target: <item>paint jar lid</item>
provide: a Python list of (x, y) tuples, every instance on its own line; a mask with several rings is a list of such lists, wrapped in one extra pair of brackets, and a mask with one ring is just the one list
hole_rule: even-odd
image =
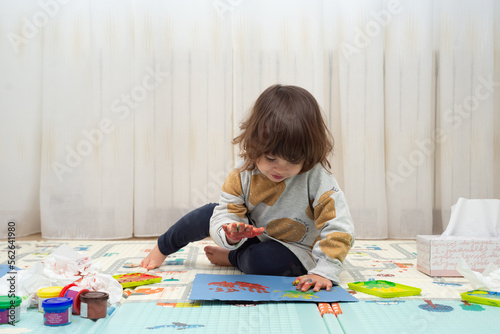
[(42, 306), (44, 309), (47, 308), (68, 308), (72, 306), (73, 302), (72, 298), (66, 297), (58, 297), (54, 298), (50, 298), (46, 299), (42, 302)]
[(80, 296), (80, 300), (84, 302), (89, 302), (101, 300), (106, 300), (109, 298), (109, 294), (105, 292), (97, 291), (91, 291), (83, 293)]
[(5, 296), (0, 296), (0, 308), (3, 309), (10, 308), (12, 304), (11, 300), (12, 301), (13, 301), (15, 307), (19, 306), (21, 304), (22, 300), (22, 298), (18, 296), (13, 296), (11, 297), (7, 296), (3, 295)]
[(38, 297), (43, 298), (45, 298), (58, 297), (60, 293), (63, 288), (59, 286), (52, 286), (50, 287), (42, 288), (37, 291), (37, 293)]

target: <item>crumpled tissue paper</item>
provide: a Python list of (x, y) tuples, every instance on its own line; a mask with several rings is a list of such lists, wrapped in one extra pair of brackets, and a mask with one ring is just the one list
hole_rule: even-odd
[(26, 270), (19, 270), (13, 275), (5, 275), (0, 280), (0, 295), (6, 295), (11, 286), (11, 281), (7, 281), (9, 276), (15, 276), (16, 296), (24, 297), (21, 306), (21, 310), (24, 311), (30, 306), (34, 306), (37, 299), (36, 293), (38, 289), (50, 286), (64, 286), (74, 282), (77, 286), (91, 290), (108, 292), (109, 296), (109, 302), (112, 304), (119, 302), (123, 293), (123, 287), (110, 275), (100, 272), (101, 267), (100, 263), (92, 263), (92, 260), (86, 256), (74, 251), (69, 245), (64, 244), (59, 247), (42, 262), (38, 262), (30, 268)]
[(484, 290), (491, 291), (500, 292), (500, 268), (493, 264), (491, 262), (482, 273), (475, 271), (474, 272), (462, 257), (457, 263), (456, 270), (465, 278), (469, 281), (471, 285), (474, 290)]

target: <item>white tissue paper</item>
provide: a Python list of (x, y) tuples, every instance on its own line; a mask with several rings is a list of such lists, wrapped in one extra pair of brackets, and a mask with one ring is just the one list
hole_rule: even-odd
[(500, 269), (496, 266), (494, 264), (490, 263), (482, 273), (475, 271), (473, 271), (464, 259), (459, 259), (457, 265), (456, 269), (464, 278), (468, 279), (471, 285), (474, 290), (484, 290), (491, 291), (500, 292)]
[(500, 200), (496, 199), (471, 199), (459, 198), (456, 204), (452, 206), (450, 220), (446, 230), (442, 233), (441, 237), (453, 236), (476, 237), (500, 237)]
[[(123, 293), (123, 288), (111, 275), (105, 274), (100, 272), (101, 267), (100, 263), (92, 263), (92, 260), (86, 256), (75, 251), (69, 246), (64, 244), (59, 247), (42, 262), (38, 262), (27, 270), (20, 270), (15, 274), (16, 296), (24, 297), (21, 306), (21, 310), (24, 311), (30, 306), (34, 306), (37, 299), (36, 293), (38, 289), (50, 286), (64, 286), (74, 282), (78, 286), (91, 290), (108, 292), (109, 296), (109, 303), (113, 304), (119, 302)], [(5, 275), (0, 280), (0, 295), (6, 295), (10, 288), (11, 284), (7, 279), (9, 275)]]

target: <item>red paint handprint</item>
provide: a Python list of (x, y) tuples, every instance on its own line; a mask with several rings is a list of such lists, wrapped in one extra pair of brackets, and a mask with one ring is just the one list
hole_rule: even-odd
[[(216, 288), (216, 292), (223, 292), (228, 293), (233, 292), (237, 292), (242, 290), (245, 291), (261, 293), (270, 293), (265, 289), (270, 288), (265, 286), (258, 284), (243, 282), (238, 281), (233, 283), (224, 281), (222, 282), (212, 282), (207, 285), (219, 286)], [(227, 289), (225, 292), (223, 288)]]

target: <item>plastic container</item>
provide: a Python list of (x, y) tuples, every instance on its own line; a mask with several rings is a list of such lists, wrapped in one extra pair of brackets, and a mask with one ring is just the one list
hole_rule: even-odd
[(42, 288), (37, 291), (38, 301), (38, 310), (39, 312), (43, 312), (42, 304), (45, 299), (59, 297), (60, 292), (63, 288), (59, 286), (52, 286), (50, 287)]
[(348, 283), (348, 287), (354, 290), (365, 293), (385, 298), (400, 297), (418, 295), (421, 293), (421, 289), (414, 287), (392, 282), (383, 280), (374, 280), (372, 281), (356, 282), (352, 283)]
[(80, 309), (80, 316), (84, 318), (92, 319), (96, 319), (105, 318), (107, 314), (107, 301), (109, 297), (109, 294), (105, 292), (95, 291), (90, 291), (81, 294), (80, 297), (81, 302)]
[(75, 283), (71, 283), (71, 284), (65, 286), (61, 291), (59, 295), (59, 297), (68, 297), (73, 299), (73, 301), (72, 310), (73, 314), (79, 315), (80, 313), (80, 308), (81, 302), (80, 298), (81, 294), (89, 291), (90, 290), (84, 288), (78, 287)]
[(42, 306), (44, 311), (44, 325), (51, 326), (61, 326), (70, 324), (72, 319), (72, 314), (71, 307), (73, 304), (73, 300), (68, 297), (58, 297), (54, 298), (50, 298), (46, 299), (42, 302)]
[(114, 275), (113, 277), (121, 284), (123, 288), (127, 288), (156, 283), (163, 281), (161, 276), (145, 274), (146, 273), (127, 273), (129, 274)]
[(466, 301), (474, 303), (483, 304), (487, 305), (500, 307), (500, 294), (499, 292), (483, 290), (473, 290), (467, 292), (461, 293), (461, 298)]
[(17, 296), (13, 297), (5, 296), (0, 296), (0, 324), (5, 324), (9, 323), (12, 324), (20, 320), (20, 306), (22, 299)]

